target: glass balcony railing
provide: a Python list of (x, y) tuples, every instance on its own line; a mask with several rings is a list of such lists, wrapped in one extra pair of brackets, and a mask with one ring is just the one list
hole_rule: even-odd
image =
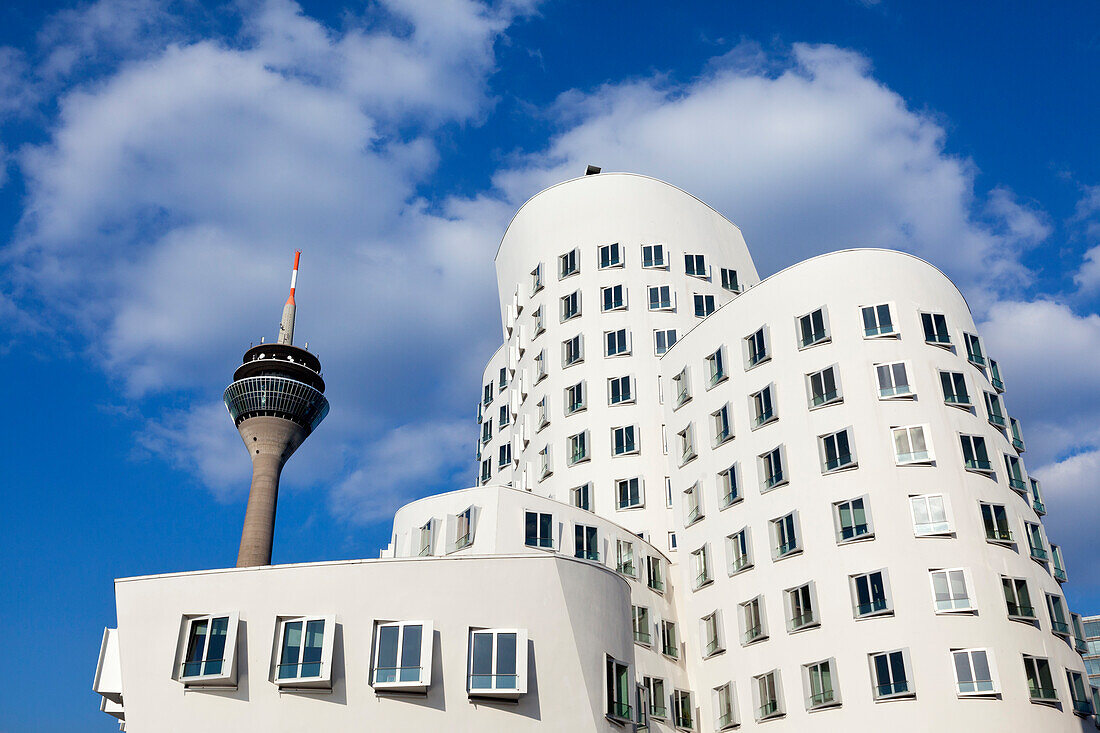
[(834, 390), (823, 394), (813, 394), (812, 401), (813, 406), (820, 406), (837, 400), (839, 396), (838, 391)]
[(738, 498), (738, 494), (737, 489), (732, 489), (721, 498), (721, 502), (723, 507), (727, 507), (733, 504)]
[(1033, 508), (1037, 514), (1044, 515), (1045, 513), (1045, 506), (1043, 502), (1037, 498), (1033, 500)]
[(763, 425), (776, 418), (773, 410), (768, 410), (757, 415), (754, 419), (754, 425), (758, 427)]
[(797, 543), (793, 540), (779, 545), (775, 548), (776, 558), (783, 557), (794, 552), (797, 548)]
[(765, 477), (764, 482), (764, 489), (770, 489), (775, 487), (784, 481), (784, 475), (780, 472)]
[(747, 644), (764, 637), (762, 626), (758, 624), (746, 630), (742, 635), (742, 643)]
[(761, 720), (777, 715), (779, 712), (778, 702), (773, 700), (767, 702), (759, 707), (757, 710), (757, 718)]
[(1052, 620), (1051, 623), (1052, 632), (1059, 635), (1068, 636), (1070, 635), (1070, 627), (1065, 621)]
[(1057, 691), (1052, 688), (1037, 687), (1032, 685), (1030, 688), (1030, 696), (1032, 700), (1051, 701), (1057, 701)]
[(712, 655), (721, 649), (720, 643), (718, 639), (712, 639), (706, 644), (704, 655), (708, 656)]
[(823, 331), (817, 331), (819, 332), (814, 332), (804, 335), (800, 342), (802, 347), (808, 347), (825, 340), (827, 334)]
[(738, 572), (746, 568), (751, 564), (749, 556), (745, 553), (734, 558), (730, 565), (730, 574)]
[(992, 470), (990, 461), (978, 459), (965, 459), (965, 467), (971, 470), (987, 472)]
[(900, 680), (894, 682), (877, 685), (875, 689), (877, 697), (884, 697), (909, 693), (909, 689), (907, 680)]
[(632, 708), (628, 703), (613, 701), (609, 703), (608, 715), (615, 718), (625, 720), (631, 720), (632, 716)]
[(1016, 478), (1009, 478), (1008, 482), (1010, 487), (1016, 491), (1026, 493), (1027, 489), (1026, 483), (1022, 479)]
[(1073, 709), (1075, 713), (1086, 715), (1092, 715), (1092, 707), (1090, 702), (1086, 700), (1073, 700)]
[(853, 464), (852, 456), (849, 454), (843, 454), (833, 459), (826, 461), (825, 467), (827, 471), (833, 471)]
[(651, 635), (649, 632), (642, 630), (634, 630), (633, 634), (635, 642), (648, 646), (651, 644)]
[(1061, 582), (1067, 582), (1067, 576), (1066, 571), (1062, 568), (1056, 566), (1053, 570), (1052, 574), (1055, 579)]
[(795, 616), (791, 619), (791, 631), (796, 630), (813, 624), (816, 620), (812, 611), (808, 611), (799, 615)]
[(879, 598), (863, 603), (857, 604), (854, 608), (857, 616), (864, 616), (882, 612), (887, 610), (887, 604), (885, 598)]
[(1034, 559), (1039, 560), (1045, 562), (1048, 560), (1048, 553), (1042, 547), (1030, 546), (1030, 556)]
[(1013, 538), (1012, 530), (993, 527), (986, 527), (986, 534), (987, 540), (998, 542), (1011, 542)]
[(1009, 602), (1008, 605), (1008, 615), (1014, 617), (1029, 619), (1035, 619), (1035, 612), (1033, 607), (1029, 605), (1020, 604)]
[(831, 689), (827, 689), (809, 696), (807, 700), (809, 708), (821, 707), (835, 702), (836, 698), (835, 692)]

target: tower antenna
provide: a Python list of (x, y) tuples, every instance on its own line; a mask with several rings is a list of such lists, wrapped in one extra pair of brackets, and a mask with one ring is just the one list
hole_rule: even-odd
[(294, 258), (289, 295), (283, 310), (278, 339), (279, 344), (293, 345), (296, 312), (295, 295), (296, 282), (301, 251), (296, 249)]

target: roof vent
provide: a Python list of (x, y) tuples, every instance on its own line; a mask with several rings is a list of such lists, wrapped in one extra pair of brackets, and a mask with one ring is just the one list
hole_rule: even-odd
[(601, 168), (597, 166), (589, 164), (586, 169), (585, 175), (593, 175), (601, 173)]

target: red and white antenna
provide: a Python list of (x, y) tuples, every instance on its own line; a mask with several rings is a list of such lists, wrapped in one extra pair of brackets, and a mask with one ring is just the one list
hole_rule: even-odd
[(295, 250), (294, 264), (291, 277), (290, 292), (283, 311), (278, 340), (278, 343), (292, 345), (294, 332), (296, 311), (295, 296), (296, 283), (299, 265), (301, 250)]

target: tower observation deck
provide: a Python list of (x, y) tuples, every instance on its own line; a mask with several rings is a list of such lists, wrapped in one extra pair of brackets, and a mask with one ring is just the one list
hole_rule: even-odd
[(284, 309), (278, 341), (273, 344), (259, 344), (246, 350), (242, 363), (234, 372), (233, 382), (224, 391), (223, 400), (249, 452), (253, 465), (253, 472), (237, 567), (270, 565), (279, 479), (286, 461), (329, 413), (329, 404), (324, 395), (325, 386), (319, 359), (305, 349), (293, 345), (296, 306), (294, 298), (300, 252), (296, 252), (290, 294)]

